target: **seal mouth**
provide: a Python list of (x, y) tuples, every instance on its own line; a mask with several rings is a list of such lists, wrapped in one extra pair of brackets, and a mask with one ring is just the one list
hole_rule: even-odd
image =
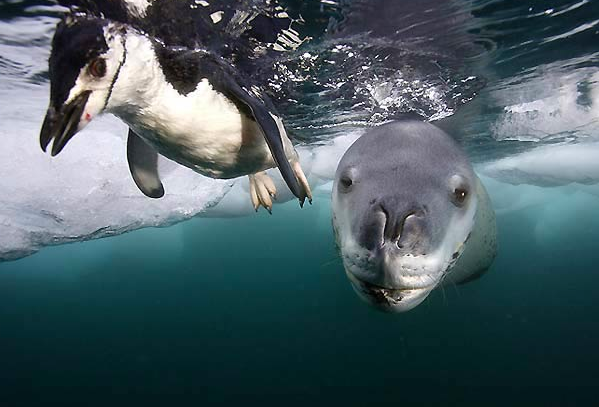
[(376, 306), (385, 310), (389, 310), (391, 308), (402, 307), (402, 310), (407, 310), (412, 308), (421, 303), (436, 286), (436, 284), (417, 288), (413, 287), (403, 288), (392, 288), (379, 286), (360, 279), (351, 273), (347, 272), (348, 277), (354, 288), (359, 295)]

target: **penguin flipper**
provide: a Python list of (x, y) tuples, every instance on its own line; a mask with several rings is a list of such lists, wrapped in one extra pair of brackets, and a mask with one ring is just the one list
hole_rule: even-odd
[(274, 115), (269, 110), (264, 100), (254, 94), (240, 85), (234, 77), (228, 75), (223, 72), (220, 78), (218, 86), (228, 97), (232, 99), (241, 111), (253, 117), (262, 130), (266, 141), (275, 162), (284, 180), (291, 191), (302, 203), (306, 197), (306, 192), (299, 184), (297, 179), (285, 153), (282, 139), (283, 135)]
[(130, 129), (129, 130), (127, 145), (127, 157), (130, 171), (134, 181), (143, 194), (152, 198), (161, 198), (164, 194), (164, 189), (159, 177), (157, 165), (158, 157), (158, 153), (141, 138)]

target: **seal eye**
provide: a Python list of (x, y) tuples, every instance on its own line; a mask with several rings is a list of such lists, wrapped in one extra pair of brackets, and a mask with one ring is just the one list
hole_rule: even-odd
[(348, 192), (348, 191), (353, 184), (353, 183), (352, 179), (347, 176), (344, 176), (340, 178), (340, 182), (341, 190), (344, 192)]
[(90, 75), (94, 77), (99, 78), (103, 77), (106, 73), (106, 61), (102, 58), (97, 58), (93, 60), (92, 60), (90, 64), (89, 63), (88, 71)]
[(453, 192), (452, 201), (455, 205), (459, 207), (463, 206), (466, 200), (468, 195), (468, 191), (465, 188), (461, 187), (456, 187)]

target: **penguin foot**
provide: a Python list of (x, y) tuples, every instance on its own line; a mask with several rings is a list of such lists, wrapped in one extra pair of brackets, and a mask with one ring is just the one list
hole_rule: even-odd
[(265, 171), (249, 175), (250, 195), (253, 206), (256, 213), (261, 205), (272, 215), (272, 199), (276, 199), (276, 188), (271, 178), (270, 178)]
[(294, 161), (296, 162), (291, 163), (293, 171), (299, 183), (303, 190), (303, 196), (300, 200), (300, 207), (303, 207), (306, 198), (308, 198), (308, 202), (312, 205), (312, 195), (310, 187), (306, 177), (302, 169), (299, 161)]

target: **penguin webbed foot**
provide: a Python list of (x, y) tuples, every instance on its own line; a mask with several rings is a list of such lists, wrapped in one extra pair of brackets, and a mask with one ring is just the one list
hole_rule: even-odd
[(276, 188), (274, 183), (268, 175), (263, 171), (261, 172), (249, 175), (250, 196), (255, 211), (257, 212), (260, 206), (264, 207), (272, 215), (272, 200), (276, 198)]

